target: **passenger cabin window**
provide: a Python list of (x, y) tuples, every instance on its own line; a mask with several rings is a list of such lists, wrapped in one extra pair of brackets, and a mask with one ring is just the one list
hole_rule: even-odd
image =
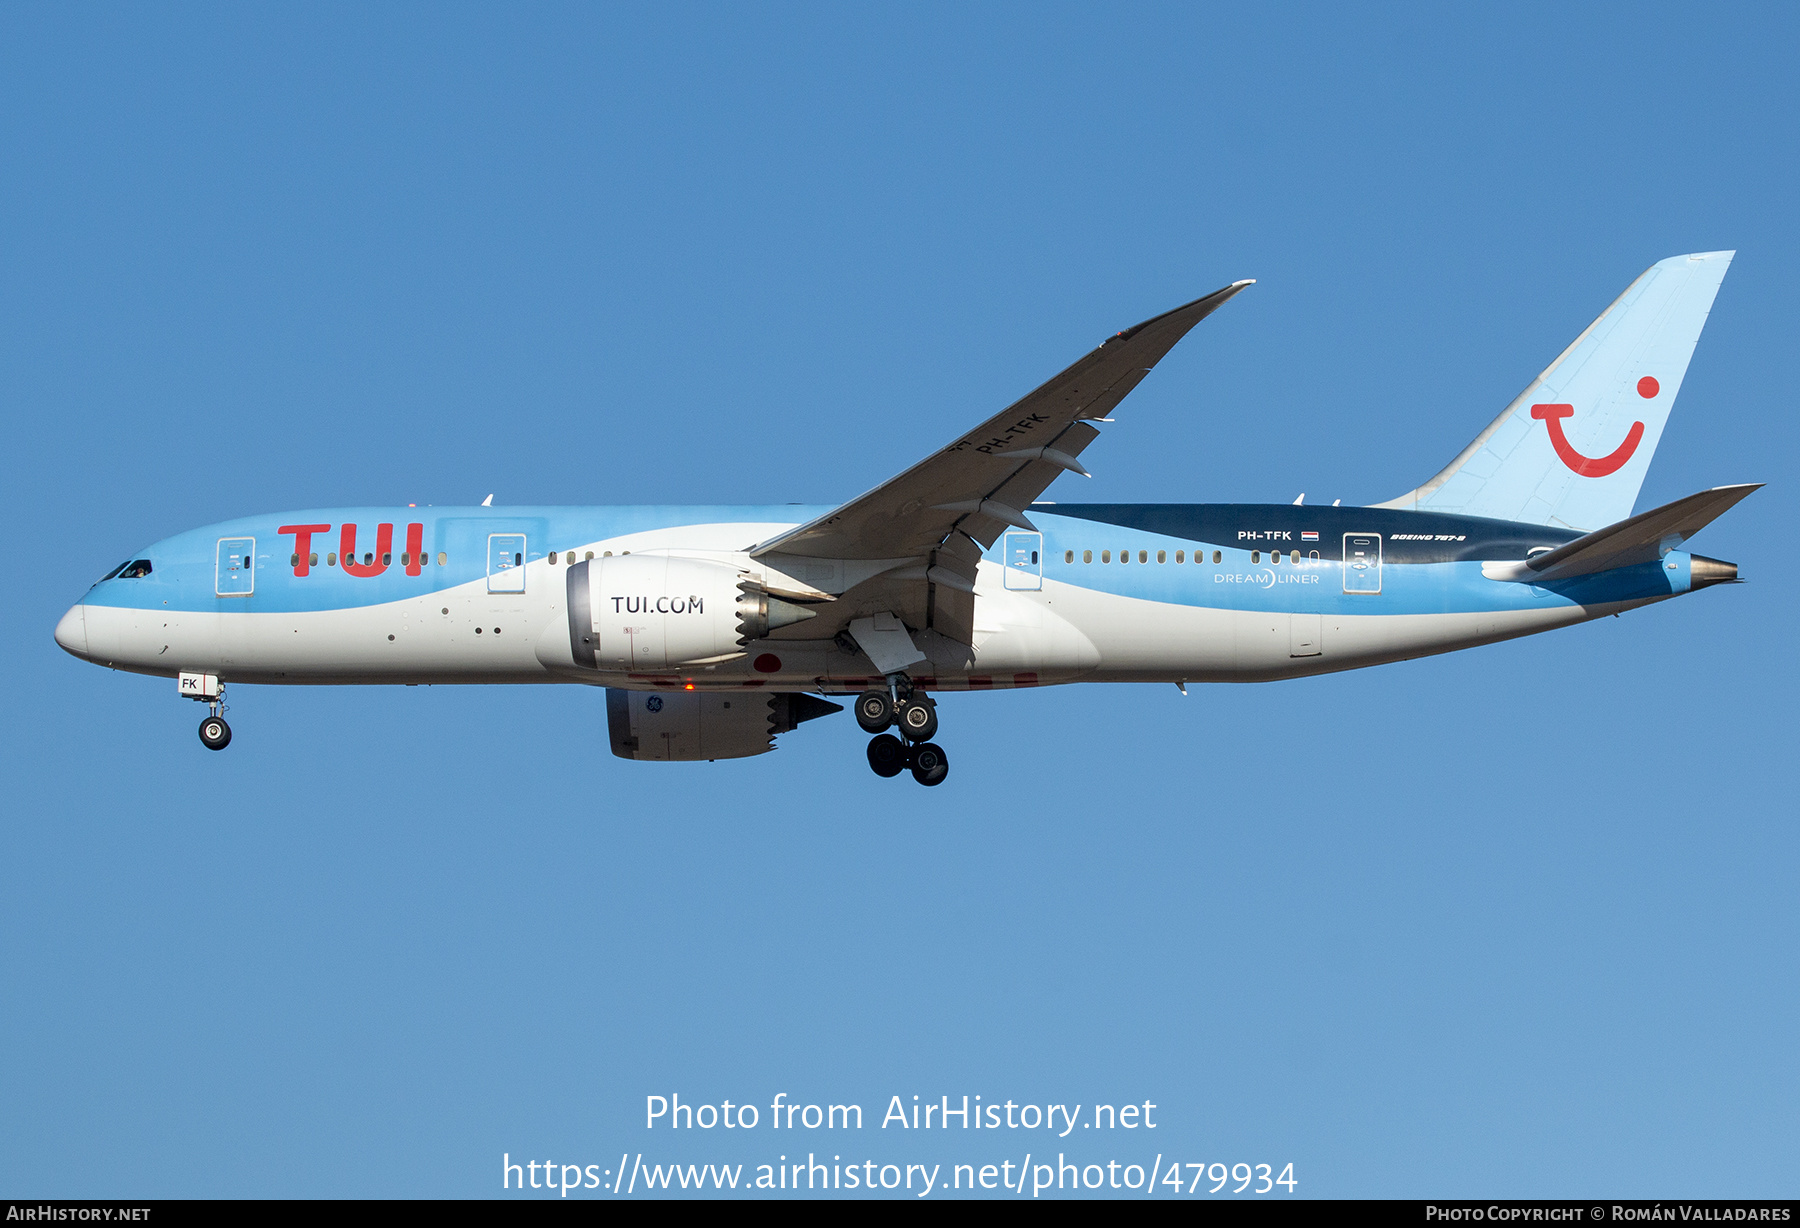
[(1101, 560), (1103, 564), (1111, 562), (1111, 555), (1109, 550), (1103, 550), (1101, 554)]
[(1144, 550), (1140, 550), (1138, 553), (1138, 559), (1139, 563), (1148, 563), (1148, 552)]
[(1074, 554), (1073, 550), (1065, 551), (1065, 564), (1073, 564)]
[(1218, 550), (1214, 550), (1212, 557), (1212, 560), (1215, 565), (1222, 563), (1222, 551)]
[(1291, 551), (1290, 556), (1290, 562), (1297, 564), (1300, 560), (1300, 552), (1296, 549)]
[(437, 556), (437, 565), (442, 566), (446, 565), (447, 561), (447, 556), (445, 552), (439, 552)]
[(335, 551), (327, 553), (327, 565), (335, 567), (337, 564), (337, 555)]
[(1260, 562), (1261, 553), (1260, 550), (1253, 550), (1251, 553), (1251, 563), (1255, 564)]
[(1083, 560), (1084, 564), (1092, 564), (1092, 550), (1083, 550)]
[(1157, 553), (1157, 561), (1160, 565), (1166, 563), (1167, 559), (1165, 551), (1159, 550)]

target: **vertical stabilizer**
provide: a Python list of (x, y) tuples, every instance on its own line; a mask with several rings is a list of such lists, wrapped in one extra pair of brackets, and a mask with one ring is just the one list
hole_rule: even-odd
[(1709, 310), (1734, 253), (1726, 251), (1670, 257), (1650, 267), (1439, 474), (1417, 489), (1378, 507), (1447, 512), (1591, 530), (1629, 517)]

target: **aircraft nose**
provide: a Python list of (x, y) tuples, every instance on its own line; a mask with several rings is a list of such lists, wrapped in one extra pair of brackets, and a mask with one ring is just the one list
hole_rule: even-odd
[(54, 634), (57, 643), (65, 650), (78, 657), (85, 658), (88, 652), (85, 619), (85, 605), (77, 604), (69, 609), (57, 624)]

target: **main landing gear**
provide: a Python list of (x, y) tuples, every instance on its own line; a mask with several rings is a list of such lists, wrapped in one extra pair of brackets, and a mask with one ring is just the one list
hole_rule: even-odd
[[(864, 691), (855, 704), (856, 719), (863, 730), (874, 735), (866, 750), (871, 768), (879, 777), (892, 778), (908, 768), (920, 785), (935, 786), (947, 777), (948, 761), (944, 750), (929, 740), (939, 728), (935, 702), (920, 691), (916, 691), (905, 674), (891, 675), (888, 690)], [(891, 727), (899, 728), (900, 738), (884, 731)]]

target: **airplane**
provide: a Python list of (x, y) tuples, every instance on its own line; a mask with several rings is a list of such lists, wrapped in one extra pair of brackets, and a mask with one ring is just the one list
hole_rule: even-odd
[(688, 761), (749, 757), (774, 749), (775, 737), (851, 703), (875, 774), (941, 784), (950, 764), (936, 737), (939, 694), (1092, 682), (1225, 683), (1297, 678), (1450, 652), (1581, 623), (1739, 579), (1737, 565), (1681, 550), (1685, 541), (1761, 484), (1719, 486), (1633, 516), (1633, 506), (1733, 251), (1671, 256), (1644, 272), (1437, 475), (1403, 496), (1370, 506), (1060, 503), (1039, 498), (1059, 476), (1088, 474), (1080, 459), (1129, 392), (1199, 322), (1254, 283), (1245, 279), (1118, 333), (1033, 392), (897, 476), (840, 506), (520, 507), (357, 507), (254, 516), (198, 528), (154, 543), (105, 574), (58, 622), (55, 641), (74, 656), (112, 669), (176, 679), (179, 695), (207, 705), (199, 739), (218, 751), (233, 737), (223, 714), (226, 684), (568, 683), (604, 687), (611, 751), (629, 760)]

